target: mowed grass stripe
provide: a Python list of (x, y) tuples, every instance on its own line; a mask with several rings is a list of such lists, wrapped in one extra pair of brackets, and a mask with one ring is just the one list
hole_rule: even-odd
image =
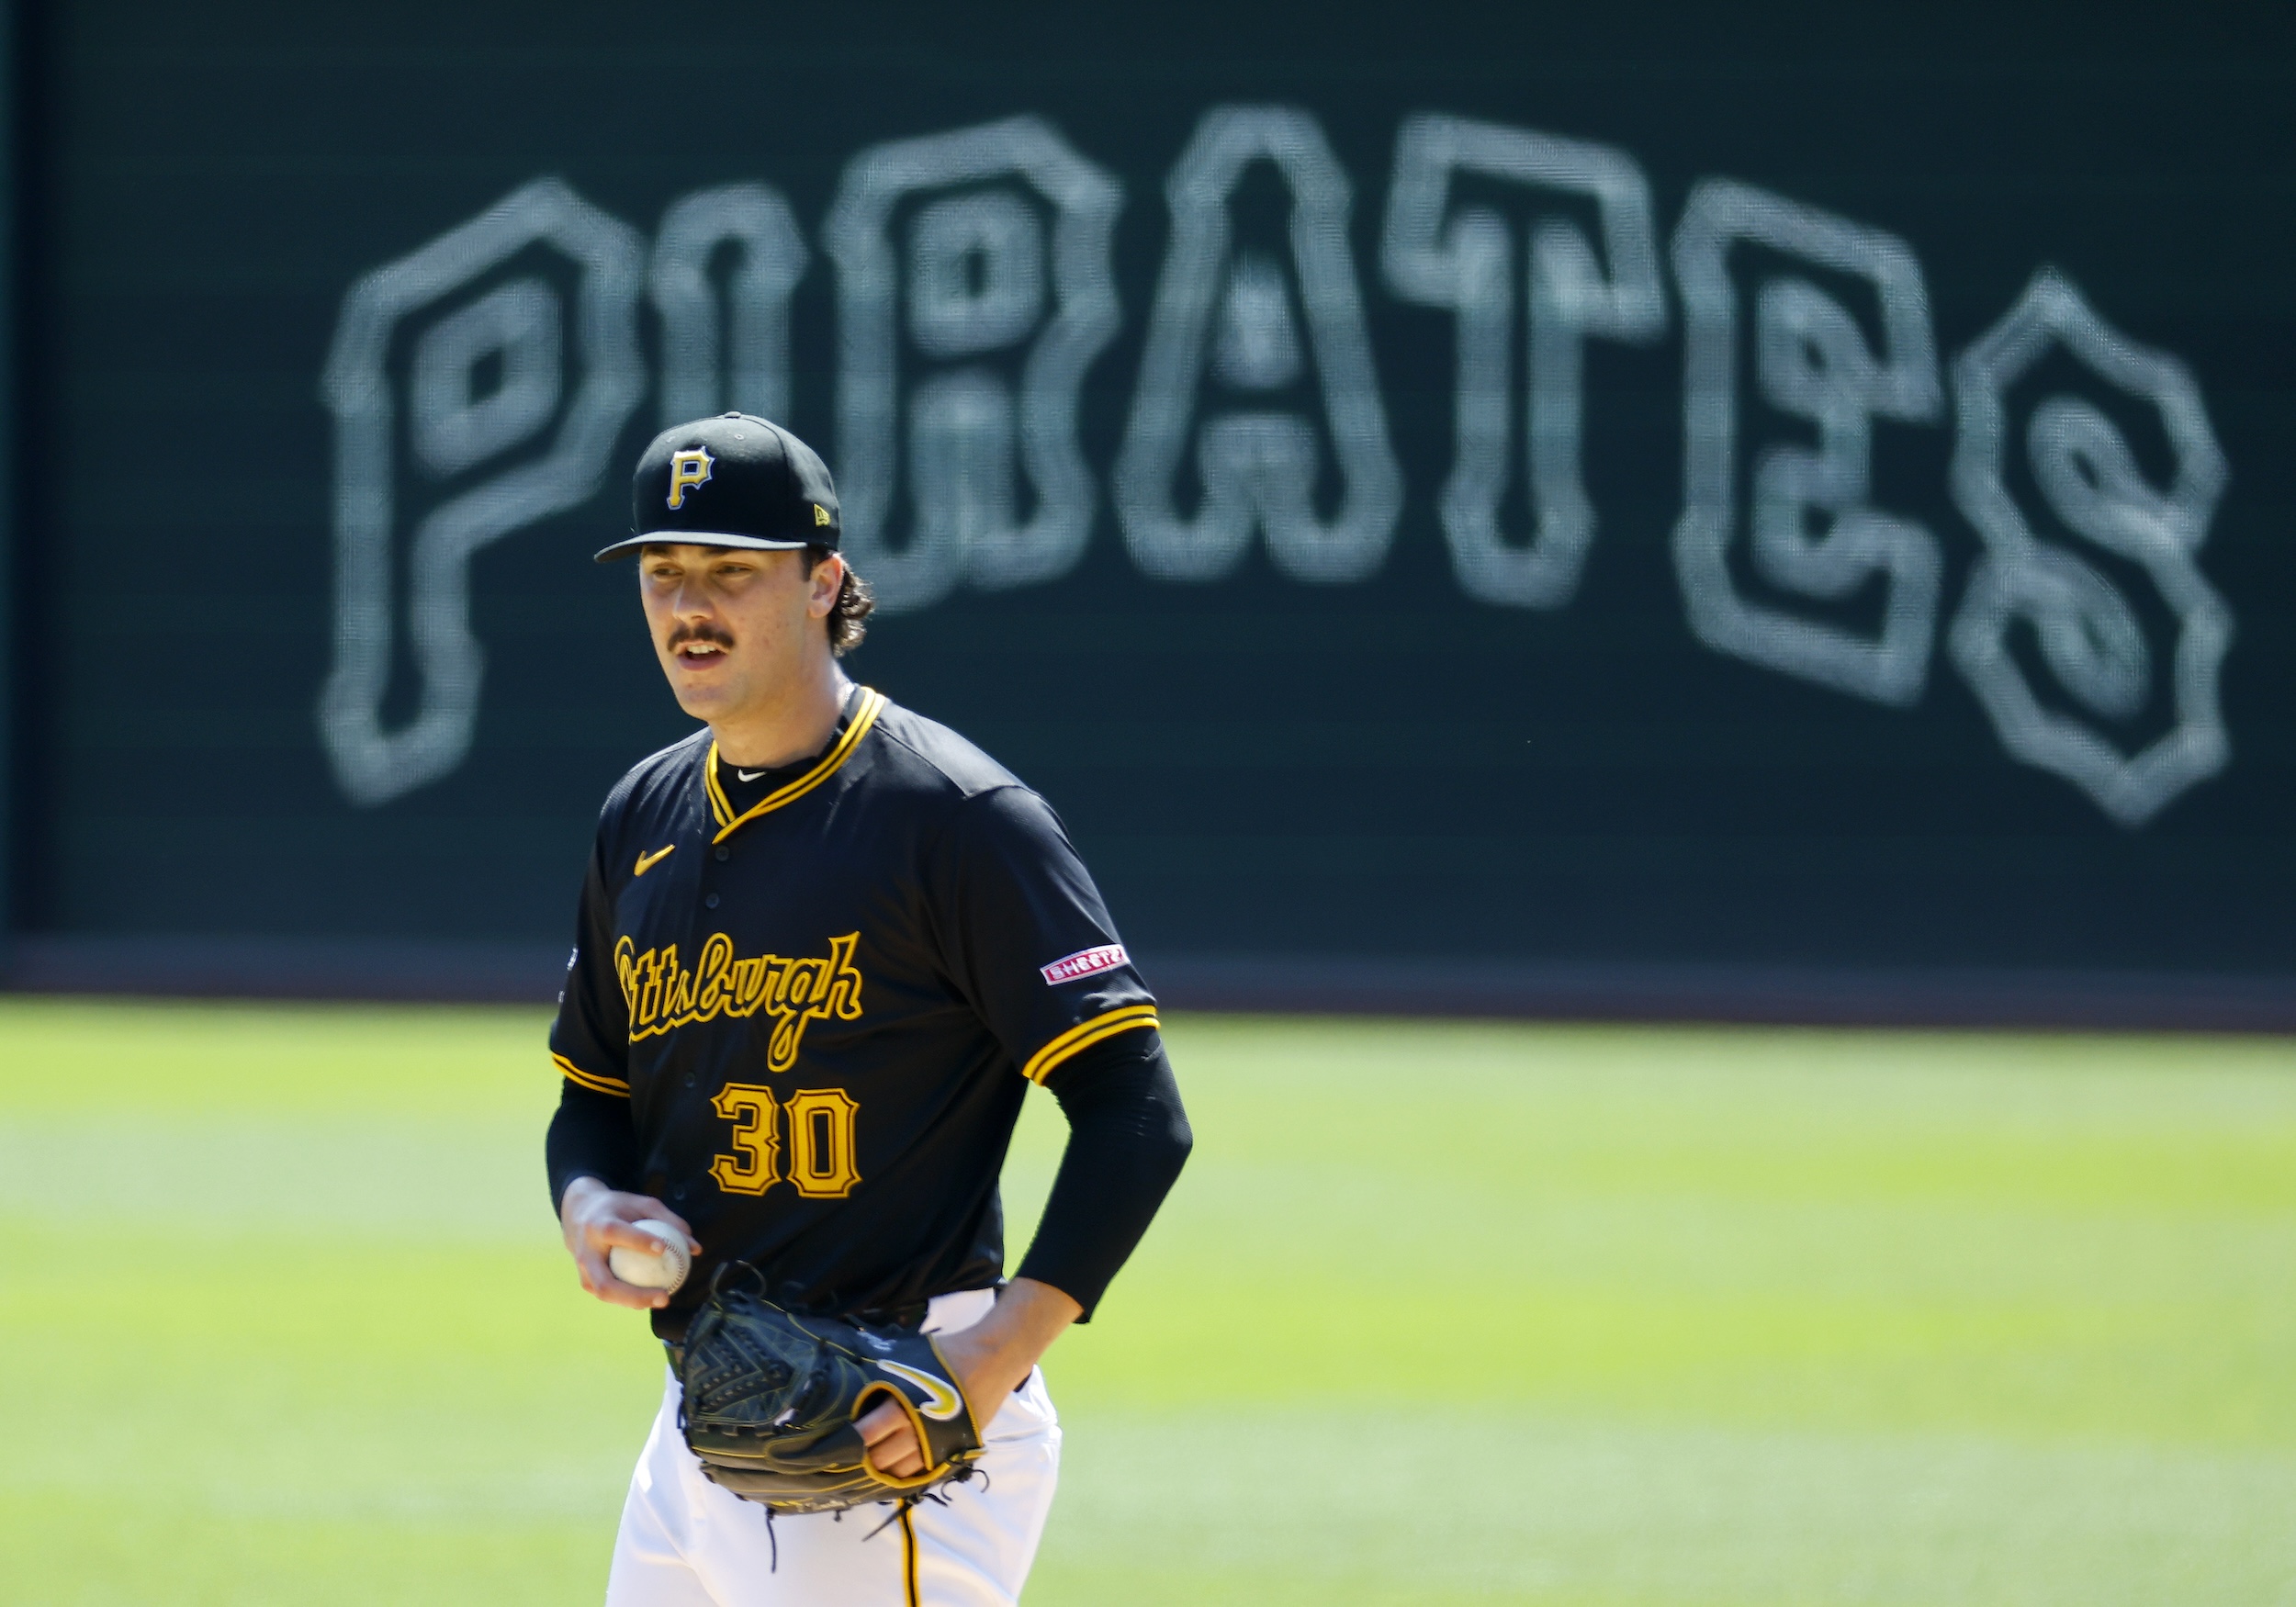
[[(1167, 1027), (1200, 1141), (1189, 1174), (1097, 1321), (1064, 1341), (1050, 1369), (1069, 1428), (1068, 1469), (1033, 1601), (2092, 1602), (2277, 1601), (2296, 1577), (2296, 1048), (2276, 1041), (1660, 1030), (1192, 1018)], [(547, 1219), (538, 1136), (557, 1091), (535, 1011), (89, 1004), (0, 1000), (0, 1576), (11, 1601), (595, 1600), (623, 1485), (658, 1388), (659, 1358), (638, 1320), (579, 1295)], [(1016, 1255), (1059, 1153), (1058, 1113), (1034, 1094), (1007, 1176)]]

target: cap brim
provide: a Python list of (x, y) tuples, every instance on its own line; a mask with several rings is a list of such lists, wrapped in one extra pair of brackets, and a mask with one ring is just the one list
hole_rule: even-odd
[[(667, 530), (634, 534), (596, 552), (594, 562), (609, 562), (637, 551), (647, 545), (686, 545), (767, 551), (799, 550), (816, 543), (800, 540), (771, 539), (735, 534)], [(817, 544), (835, 547), (835, 541)]]

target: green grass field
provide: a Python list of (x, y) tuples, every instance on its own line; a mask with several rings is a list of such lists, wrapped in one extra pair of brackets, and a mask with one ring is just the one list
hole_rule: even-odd
[[(1068, 1429), (1064, 1485), (1030, 1598), (1038, 1604), (1215, 1603), (2193, 1604), (2296, 1602), (2296, 1045), (2285, 1042), (1340, 1023), (1190, 1017), (1168, 1030), (1199, 1139), (1191, 1170), (1096, 1323), (1064, 1341), (1048, 1367)], [(581, 1297), (548, 1220), (538, 1141), (555, 1088), (532, 1011), (193, 1006), (2, 1000), (0, 1039), (0, 1599), (11, 1602), (583, 1602), (598, 1599), (624, 1482), (658, 1394), (660, 1361), (639, 1320)], [(1019, 1222), (1031, 1219), (1062, 1139), (1057, 1110), (1034, 1096), (1007, 1182)]]

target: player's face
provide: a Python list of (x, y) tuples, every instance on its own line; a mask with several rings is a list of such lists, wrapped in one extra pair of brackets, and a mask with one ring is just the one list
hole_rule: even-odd
[(814, 656), (829, 657), (825, 621), (834, 606), (843, 573), (841, 560), (831, 555), (809, 571), (804, 551), (756, 551), (681, 545), (647, 546), (638, 559), (641, 595), (658, 657), (682, 710), (705, 723), (719, 724), (767, 707), (805, 680)]

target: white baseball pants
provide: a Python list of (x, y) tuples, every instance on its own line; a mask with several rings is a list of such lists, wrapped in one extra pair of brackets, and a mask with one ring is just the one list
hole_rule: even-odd
[[(927, 1500), (899, 1516), (890, 1504), (869, 1504), (837, 1515), (777, 1517), (769, 1539), (765, 1508), (740, 1499), (707, 1480), (678, 1429), (679, 1387), (673, 1375), (629, 1486), (607, 1586), (606, 1607), (1014, 1607), (1030, 1570), (1055, 1491), (1061, 1439), (1057, 1417), (1040, 1370), (1001, 1405), (985, 1431), (981, 1478), (941, 1488), (947, 1506)], [(994, 1291), (975, 1289), (935, 1298), (924, 1326), (927, 1332), (954, 1332), (981, 1320), (994, 1305)]]

